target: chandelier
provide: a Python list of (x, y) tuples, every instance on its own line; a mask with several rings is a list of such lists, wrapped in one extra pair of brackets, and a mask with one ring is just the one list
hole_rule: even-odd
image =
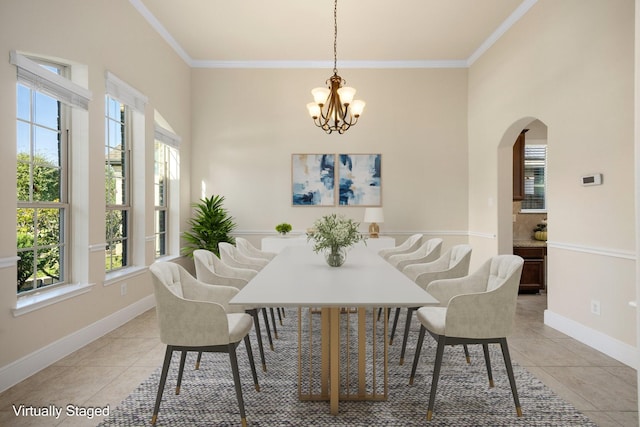
[(311, 92), (315, 101), (307, 104), (307, 109), (315, 124), (329, 134), (336, 131), (341, 135), (352, 126), (356, 124), (365, 106), (365, 102), (361, 100), (353, 100), (356, 91), (353, 87), (342, 86), (347, 82), (337, 74), (337, 0), (334, 0), (334, 60), (333, 75), (326, 82), (329, 87), (320, 87), (314, 88)]

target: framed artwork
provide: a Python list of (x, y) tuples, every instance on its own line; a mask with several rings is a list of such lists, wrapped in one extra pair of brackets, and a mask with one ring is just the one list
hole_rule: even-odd
[(338, 195), (339, 205), (344, 206), (381, 206), (381, 154), (339, 154), (337, 167), (338, 185), (339, 190)]
[(335, 154), (292, 154), (292, 206), (335, 206)]

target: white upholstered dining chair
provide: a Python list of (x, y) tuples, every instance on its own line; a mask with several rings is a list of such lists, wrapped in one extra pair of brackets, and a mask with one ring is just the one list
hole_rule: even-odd
[[(216, 273), (214, 261), (219, 258), (212, 252), (204, 249), (198, 249), (193, 251), (193, 255), (197, 280), (210, 285), (227, 286), (231, 286), (239, 290), (243, 288), (249, 282), (244, 278), (240, 277), (243, 271), (239, 269), (240, 273), (234, 276), (232, 267), (226, 272), (232, 274), (228, 275), (224, 275)], [(260, 356), (262, 364), (262, 368), (266, 373), (266, 363), (260, 325), (258, 314), (258, 308), (252, 307), (245, 307), (245, 311), (253, 317), (256, 336), (258, 343)], [(263, 307), (263, 314), (268, 333), (269, 324), (266, 311)], [(273, 345), (270, 339), (271, 347)]]
[[(472, 250), (471, 246), (462, 244), (454, 246), (449, 249), (435, 261), (425, 263), (413, 264), (407, 266), (401, 271), (425, 290), (430, 283), (435, 280), (464, 277), (468, 274)], [(411, 323), (414, 311), (420, 307), (408, 307), (406, 316), (404, 334), (400, 357), (400, 366), (404, 363), (405, 352)], [(468, 362), (470, 361), (468, 352), (465, 345), (465, 354)], [(440, 301), (440, 306), (445, 306), (449, 301)]]
[(273, 252), (264, 251), (259, 249), (254, 246), (246, 239), (240, 237), (236, 237), (235, 240), (237, 249), (243, 254), (249, 257), (256, 258), (266, 259), (268, 261), (272, 260), (277, 254)]
[(229, 355), (242, 426), (247, 424), (236, 352), (237, 345), (243, 340), (247, 351), (255, 387), (259, 391), (258, 380), (248, 335), (252, 325), (252, 318), (240, 308), (228, 304), (230, 300), (239, 290), (228, 286), (215, 286), (202, 283), (189, 274), (183, 267), (171, 262), (156, 262), (150, 266), (156, 302), (156, 310), (160, 333), (160, 341), (167, 345), (151, 422), (152, 426), (156, 423), (164, 389), (173, 353), (178, 350), (181, 354), (175, 394), (179, 394), (187, 351), (206, 352), (225, 352)]
[(505, 365), (518, 417), (523, 416), (519, 400), (506, 338), (512, 330), (516, 307), (519, 283), (523, 265), (523, 258), (513, 255), (498, 255), (485, 262), (477, 271), (465, 277), (432, 281), (427, 287), (427, 291), (440, 301), (448, 301), (447, 305), (442, 307), (423, 307), (417, 310), (417, 316), (421, 325), (409, 384), (413, 383), (425, 334), (427, 330), (437, 342), (437, 346), (427, 413), (427, 421), (432, 419), (437, 387), (445, 346), (461, 344), (482, 344), (490, 387), (494, 387), (488, 345), (494, 343), (500, 344)]
[(233, 267), (251, 269), (257, 271), (259, 271), (270, 262), (266, 259), (249, 257), (244, 255), (232, 244), (225, 242), (220, 242), (218, 245), (220, 255), (220, 259), (226, 264)]
[(391, 255), (400, 254), (411, 252), (418, 248), (420, 246), (423, 236), (423, 235), (418, 233), (410, 236), (401, 244), (397, 246), (390, 248), (381, 249), (377, 254), (387, 260)]
[(441, 238), (432, 238), (425, 241), (423, 240), (421, 245), (413, 251), (401, 254), (395, 254), (388, 257), (387, 261), (401, 271), (408, 265), (412, 264), (423, 263), (434, 261), (439, 258), (443, 241)]
[[(252, 277), (265, 267), (270, 262), (264, 259), (249, 257), (242, 255), (234, 245), (224, 242), (220, 242), (218, 245), (220, 256), (220, 260), (228, 267), (255, 271), (255, 273)], [(270, 311), (272, 320), (271, 325), (273, 328), (275, 338), (278, 339), (277, 327), (275, 318), (274, 309), (270, 307)], [(273, 349), (273, 343), (269, 334), (269, 338), (272, 351)], [(277, 311), (282, 324), (282, 318), (280, 310)]]
[[(423, 239), (421, 244), (414, 251), (391, 255), (387, 259), (388, 262), (401, 271), (402, 271), (404, 267), (411, 264), (431, 262), (437, 259), (440, 255), (443, 240), (440, 238), (434, 238), (426, 240)], [(390, 336), (389, 345), (393, 344), (394, 338), (401, 309), (398, 306), (395, 311), (395, 314)], [(388, 308), (388, 313), (390, 312), (390, 308)]]

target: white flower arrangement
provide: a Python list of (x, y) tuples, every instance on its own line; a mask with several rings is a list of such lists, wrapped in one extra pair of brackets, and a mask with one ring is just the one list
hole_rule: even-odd
[(364, 239), (364, 237), (358, 230), (360, 224), (351, 219), (346, 218), (344, 215), (335, 214), (331, 214), (322, 217), (315, 221), (312, 229), (307, 231), (307, 241), (313, 241), (313, 249), (316, 253), (328, 249), (332, 252), (337, 252), (338, 249), (349, 247)]

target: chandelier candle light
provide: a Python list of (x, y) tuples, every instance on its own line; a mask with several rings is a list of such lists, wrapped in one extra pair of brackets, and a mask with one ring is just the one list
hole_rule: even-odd
[(334, 0), (334, 62), (333, 75), (326, 82), (329, 87), (319, 87), (315, 88), (311, 91), (314, 98), (314, 102), (308, 103), (307, 108), (315, 124), (329, 134), (336, 131), (341, 135), (352, 126), (356, 124), (365, 106), (365, 102), (361, 100), (354, 100), (356, 89), (342, 85), (347, 82), (341, 78), (337, 73), (337, 0)]

